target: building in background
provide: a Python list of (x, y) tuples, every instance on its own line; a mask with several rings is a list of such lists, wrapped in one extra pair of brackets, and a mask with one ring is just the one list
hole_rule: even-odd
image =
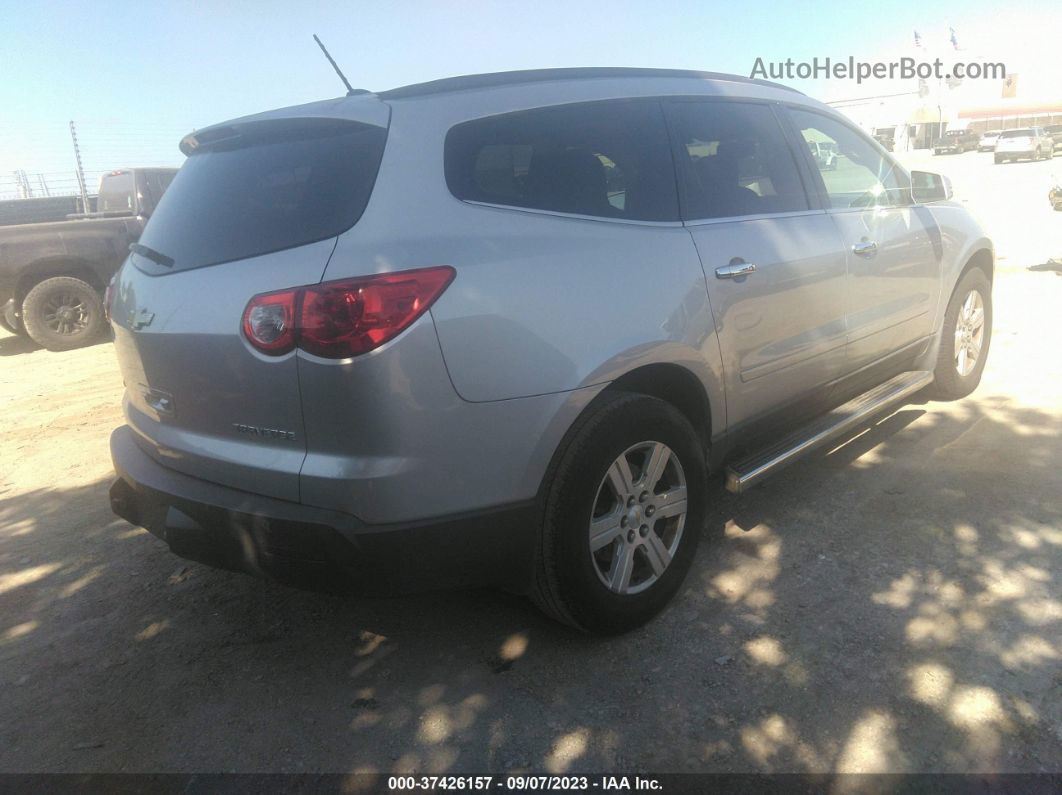
[(931, 62), (938, 57), (948, 69), (954, 63), (989, 65), (1004, 62), (1007, 68), (1005, 76), (994, 78), (935, 79), (925, 80), (917, 78), (867, 83), (851, 92), (852, 96), (826, 101), (882, 141), (891, 141), (894, 151), (931, 148), (933, 141), (948, 129), (968, 129), (973, 132), (1062, 123), (1062, 84), (1056, 63), (1038, 64), (1038, 69), (1026, 68), (1020, 64), (1012, 64), (1003, 58), (975, 53), (962, 47), (954, 30), (949, 28), (949, 35), (935, 40), (915, 32), (910, 50), (902, 54), (921, 62)]

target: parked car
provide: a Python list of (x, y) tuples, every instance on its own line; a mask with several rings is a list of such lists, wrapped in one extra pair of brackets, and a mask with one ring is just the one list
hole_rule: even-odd
[(943, 136), (937, 138), (933, 144), (934, 154), (938, 155), (946, 153), (960, 153), (978, 149), (979, 139), (977, 134), (964, 129), (947, 130)]
[(979, 152), (994, 151), (1000, 135), (1000, 131), (989, 131), (982, 134), (979, 141), (978, 150)]
[(1005, 161), (1026, 158), (1033, 160), (1044, 158), (1050, 159), (1053, 155), (1053, 140), (1039, 127), (1025, 128), (1006, 130), (1001, 133), (996, 145), (994, 157), (995, 164), (999, 164)]
[(1053, 150), (1057, 151), (1062, 148), (1062, 124), (1053, 124), (1043, 128), (1046, 134), (1052, 138), (1053, 144)]
[(129, 245), (137, 240), (146, 222), (177, 169), (140, 168), (112, 171), (101, 177), (96, 212), (67, 216), (67, 220), (0, 227), (0, 326), (12, 333), (24, 334), (48, 350), (66, 350), (84, 345), (97, 338), (106, 326), (102, 297), (107, 284), (127, 256)]
[[(590, 632), (620, 632), (647, 620), (673, 599), (691, 566), (710, 500), (708, 473), (724, 472), (728, 488), (738, 492), (928, 386), (941, 399), (961, 398), (977, 386), (989, 350), (993, 245), (940, 176), (906, 170), (842, 115), (801, 93), (772, 83), (713, 73), (632, 69), (562, 69), (459, 77), (264, 113), (198, 130), (181, 143), (188, 158), (114, 283), (110, 312), (123, 380), (126, 423), (111, 436), (113, 512), (163, 538), (177, 555), (284, 580), (386, 593), (488, 583), (531, 595), (548, 614)], [(811, 142), (831, 142), (847, 168), (822, 171)]]
[(809, 141), (807, 145), (817, 167), (822, 170), (835, 170), (837, 158), (838, 153), (835, 144), (831, 142)]

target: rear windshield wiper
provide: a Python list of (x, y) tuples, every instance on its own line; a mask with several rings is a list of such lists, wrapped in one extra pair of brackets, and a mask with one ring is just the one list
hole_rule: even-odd
[(172, 268), (175, 264), (175, 260), (149, 247), (139, 243), (131, 243), (128, 250), (133, 253), (143, 256), (164, 267)]

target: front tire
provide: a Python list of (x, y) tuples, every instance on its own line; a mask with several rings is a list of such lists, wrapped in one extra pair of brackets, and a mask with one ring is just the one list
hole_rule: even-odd
[(102, 301), (99, 295), (91, 285), (75, 277), (60, 276), (47, 279), (34, 286), (27, 295), (23, 304), (22, 320), (28, 336), (41, 346), (53, 351), (61, 351), (81, 347), (96, 339), (104, 328), (104, 315)]
[(677, 593), (691, 565), (702, 530), (707, 492), (707, 472), (698, 434), (683, 414), (662, 400), (638, 394), (606, 392), (572, 430), (547, 475), (533, 597), (538, 606), (555, 619), (594, 634), (616, 634), (636, 628), (660, 612)]
[(991, 284), (986, 274), (980, 268), (972, 268), (960, 280), (951, 297), (944, 318), (941, 341), (934, 373), (934, 381), (929, 390), (931, 397), (940, 400), (957, 400), (970, 394), (979, 384), (985, 365), (991, 341), (992, 321)]

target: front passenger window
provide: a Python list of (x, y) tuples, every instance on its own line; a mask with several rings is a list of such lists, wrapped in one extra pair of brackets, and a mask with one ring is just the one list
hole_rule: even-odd
[(831, 207), (840, 209), (906, 205), (910, 203), (910, 195), (906, 177), (879, 149), (853, 129), (843, 123), (819, 113), (790, 109), (790, 114), (808, 146), (811, 158), (820, 176)]

